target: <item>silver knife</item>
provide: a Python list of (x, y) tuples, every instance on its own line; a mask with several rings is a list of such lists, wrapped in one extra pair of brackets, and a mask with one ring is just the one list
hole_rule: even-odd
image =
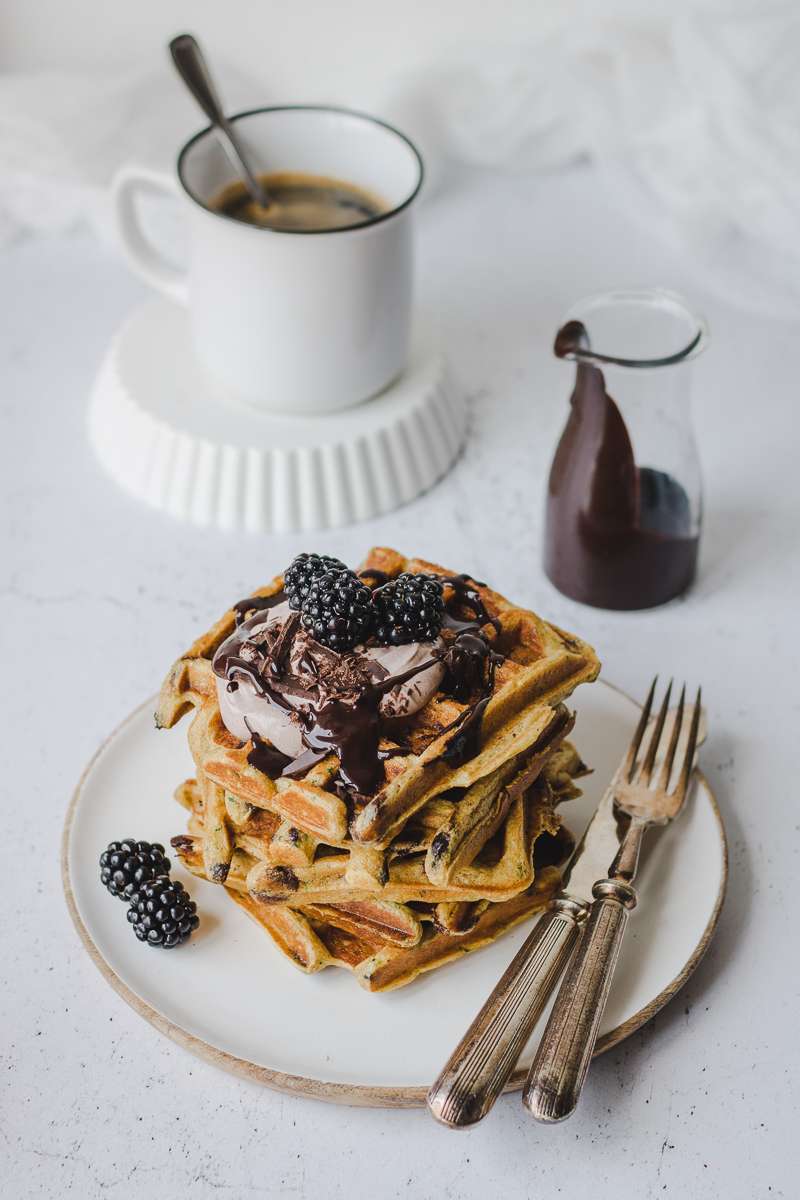
[[(552, 900), (448, 1060), (426, 1097), (429, 1109), (436, 1119), (451, 1128), (467, 1128), (485, 1117), (504, 1088), (570, 956), (593, 901), (592, 887), (616, 855), (627, 823), (618, 821), (615, 814), (614, 797), (615, 772), (566, 868), (561, 892)], [(700, 726), (698, 742), (705, 736), (705, 721)]]

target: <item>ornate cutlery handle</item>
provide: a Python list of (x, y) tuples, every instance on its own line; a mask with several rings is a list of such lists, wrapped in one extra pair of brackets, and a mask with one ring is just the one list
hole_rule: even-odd
[(523, 1101), (537, 1120), (550, 1123), (569, 1117), (576, 1107), (594, 1050), (600, 1022), (608, 996), (630, 910), (635, 906), (637, 899), (633, 888), (623, 880), (609, 878), (598, 882), (593, 889), (594, 901), (580, 942), (563, 981), (524, 1088)]
[(579, 925), (586, 915), (587, 907), (563, 896), (555, 899), (530, 934), (458, 1045), (428, 1093), (427, 1103), (435, 1118), (451, 1128), (467, 1127), (480, 1121), (490, 1110), (512, 1072), (572, 949)]

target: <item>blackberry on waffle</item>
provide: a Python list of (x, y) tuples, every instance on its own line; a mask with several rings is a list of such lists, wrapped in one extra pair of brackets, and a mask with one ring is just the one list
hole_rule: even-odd
[(312, 582), (318, 577), (331, 571), (348, 571), (346, 565), (333, 556), (302, 553), (298, 554), (284, 573), (284, 590), (290, 606), (293, 610), (300, 611)]
[(389, 582), (374, 592), (375, 614), (375, 638), (380, 645), (401, 645), (416, 641), (421, 642), (433, 641), (440, 633), (444, 615), (443, 585), (441, 580), (434, 576), (404, 572), (395, 580)]
[(309, 585), (301, 606), (301, 622), (319, 643), (335, 651), (342, 652), (350, 650), (358, 643), (365, 639), (370, 631), (374, 616), (371, 590), (351, 572), (339, 570), (330, 570), (315, 577)]

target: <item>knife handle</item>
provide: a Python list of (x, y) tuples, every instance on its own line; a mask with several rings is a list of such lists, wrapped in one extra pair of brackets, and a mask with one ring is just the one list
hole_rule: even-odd
[(586, 917), (588, 907), (565, 896), (555, 898), (528, 937), (454, 1051), (427, 1095), (427, 1104), (434, 1117), (451, 1128), (463, 1128), (477, 1123), (488, 1113), (510, 1076), (571, 952), (580, 924)]
[(563, 981), (526, 1082), (523, 1093), (523, 1102), (537, 1120), (548, 1123), (560, 1121), (570, 1116), (576, 1107), (594, 1050), (600, 1023), (608, 996), (630, 910), (637, 904), (636, 893), (628, 883), (618, 879), (604, 879), (595, 884), (593, 890), (594, 900), (584, 932)]

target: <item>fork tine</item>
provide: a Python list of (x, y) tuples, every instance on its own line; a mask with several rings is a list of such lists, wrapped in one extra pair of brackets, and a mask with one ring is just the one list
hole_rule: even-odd
[(652, 682), (640, 719), (633, 736), (623, 767), (623, 773), (629, 783), (632, 778), (636, 759), (646, 727), (648, 723), (658, 678), (656, 675)]
[(673, 683), (671, 679), (666, 690), (656, 723), (651, 734), (647, 752), (641, 770), (641, 775), (646, 785), (650, 783), (657, 752), (663, 731), (670, 700)]
[(667, 754), (665, 758), (657, 784), (657, 790), (666, 792), (669, 785), (676, 751), (684, 716), (685, 696), (686, 688), (684, 683), (682, 687), (679, 702), (675, 714), (673, 727)]
[(685, 757), (683, 763), (677, 789), (681, 802), (685, 797), (691, 775), (693, 770), (700, 716), (701, 696), (701, 689), (698, 688)]

